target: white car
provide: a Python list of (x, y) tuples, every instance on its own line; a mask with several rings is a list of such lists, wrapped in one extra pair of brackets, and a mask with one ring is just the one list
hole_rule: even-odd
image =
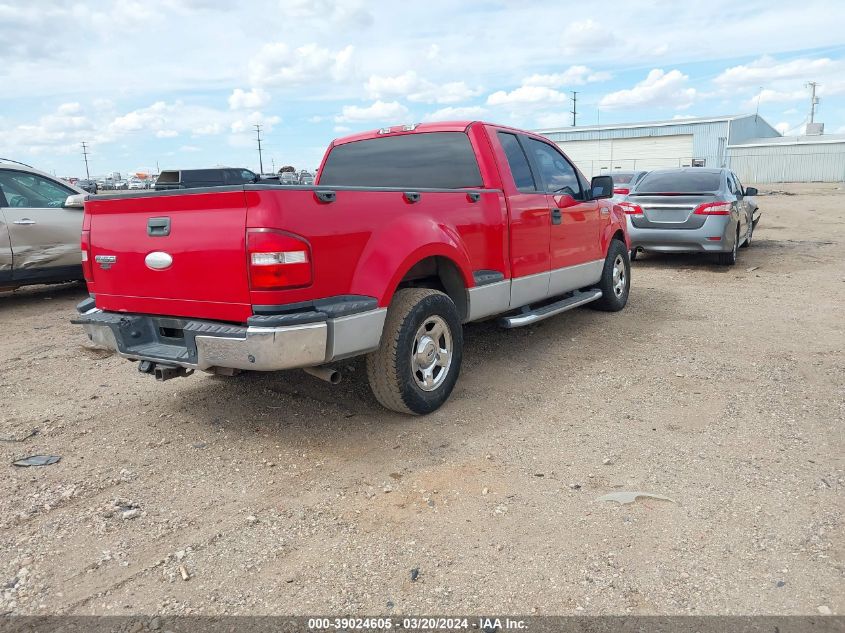
[(145, 188), (145, 183), (140, 180), (130, 180), (128, 183), (128, 190), (141, 190)]

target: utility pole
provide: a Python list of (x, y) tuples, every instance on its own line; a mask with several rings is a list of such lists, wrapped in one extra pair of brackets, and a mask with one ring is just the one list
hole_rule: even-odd
[(261, 141), (260, 133), (261, 131), (261, 124), (255, 124), (254, 126), (256, 130), (258, 151), (259, 155), (260, 169), (260, 173), (264, 173), (263, 167), (263, 163)]
[(88, 153), (86, 143), (84, 140), (81, 144), (82, 145), (84, 161), (85, 161), (86, 173), (86, 179), (90, 179), (89, 167), (88, 162)]
[(274, 158), (271, 158), (272, 166), (272, 173), (276, 173), (275, 166), (275, 162)]
[(818, 83), (814, 81), (809, 82), (804, 86), (811, 88), (811, 105), (809, 117), (809, 122), (811, 125), (814, 121), (815, 110), (816, 106), (819, 102), (819, 100), (816, 96), (816, 90)]
[(572, 108), (571, 112), (572, 116), (572, 127), (576, 127), (577, 103), (577, 91), (572, 91), (572, 95), (571, 99), (572, 103)]

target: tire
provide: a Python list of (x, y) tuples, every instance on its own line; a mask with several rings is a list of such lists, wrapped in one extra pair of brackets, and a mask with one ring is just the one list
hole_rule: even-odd
[(631, 273), (629, 251), (620, 240), (612, 240), (609, 247), (598, 288), (602, 290), (603, 295), (600, 299), (592, 302), (589, 306), (602, 311), (621, 311), (625, 306), (629, 297)]
[[(457, 381), (461, 367), (463, 342), (461, 321), (456, 307), (448, 296), (436, 290), (412, 288), (397, 291), (388, 309), (380, 346), (377, 350), (367, 355), (367, 373), (370, 386), (375, 397), (385, 408), (402, 413), (422, 415), (435, 411), (448, 399)], [(449, 350), (447, 361), (438, 350)]]
[(733, 247), (731, 251), (724, 253), (717, 253), (717, 264), (724, 266), (731, 266), (735, 265), (737, 261), (739, 238), (739, 228), (738, 226)]

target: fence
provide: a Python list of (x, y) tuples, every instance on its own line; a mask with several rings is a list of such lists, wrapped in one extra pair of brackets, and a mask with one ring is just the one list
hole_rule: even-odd
[(607, 174), (620, 170), (647, 170), (696, 166), (711, 167), (727, 167), (736, 173), (740, 181), (751, 183), (802, 182), (845, 182), (845, 150), (822, 152), (799, 152), (765, 151), (750, 153), (730, 149), (723, 162), (712, 158), (706, 160), (689, 157), (644, 158), (593, 160), (573, 160), (587, 178), (597, 175)]
[(819, 152), (813, 153), (803, 152), (785, 153), (781, 152), (747, 153), (728, 153), (727, 165), (738, 177), (743, 182), (765, 183), (786, 182), (836, 182), (845, 181), (845, 151), (837, 152)]

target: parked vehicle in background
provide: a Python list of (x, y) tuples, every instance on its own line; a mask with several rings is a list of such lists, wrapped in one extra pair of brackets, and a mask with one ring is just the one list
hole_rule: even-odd
[(143, 190), (145, 187), (145, 182), (139, 179), (130, 179), (128, 182), (128, 190)]
[(314, 176), (308, 173), (299, 175), (299, 184), (308, 186), (313, 185), (315, 181)]
[(618, 199), (624, 199), (636, 183), (644, 177), (648, 172), (644, 170), (617, 170), (608, 173), (613, 178), (614, 186), (614, 197)]
[(339, 375), (328, 363), (366, 354), (368, 380), (377, 399), (387, 408), (406, 413), (428, 414), (446, 401), (458, 378), (463, 352), (462, 323), (500, 315), (503, 327), (522, 327), (587, 303), (606, 311), (622, 310), (628, 299), (630, 271), (624, 213), (612, 201), (612, 178), (598, 175), (590, 184), (554, 143), (529, 132), (477, 122), (456, 122), (400, 126), (335, 140), (326, 153), (315, 188), (249, 184), (235, 190), (206, 189), (166, 195), (144, 193), (101, 197), (87, 202), (82, 244), (88, 263), (85, 272), (92, 298), (81, 303), (77, 320), (93, 340), (139, 362), (139, 370), (163, 380), (201, 370), (229, 376), (241, 370), (267, 371), (300, 367), (331, 381)]
[(150, 177), (144, 182), (145, 186), (144, 188), (147, 189), (154, 189), (156, 182), (156, 178), (154, 177)]
[(727, 169), (681, 168), (650, 171), (639, 181), (619, 205), (626, 213), (632, 249), (631, 256), (635, 259), (637, 251), (715, 253), (721, 265), (735, 265), (739, 246), (750, 246), (754, 228), (760, 217), (756, 201), (757, 189), (750, 187), (745, 190), (733, 172)]
[(30, 284), (59, 282), (82, 279), (82, 258), (79, 246), (79, 236), (82, 228), (83, 202), (88, 195), (86, 191), (33, 168), (15, 163), (0, 162), (0, 288), (8, 289)]
[(76, 187), (87, 192), (91, 194), (96, 194), (98, 191), (97, 182), (93, 180), (88, 180), (84, 179), (82, 180), (78, 180), (74, 183)]
[(279, 174), (279, 183), (283, 185), (294, 185), (299, 184), (299, 179), (298, 175), (294, 172), (283, 172)]
[(205, 169), (171, 170), (162, 170), (155, 183), (154, 190), (166, 190), (224, 186), (239, 185), (258, 182), (259, 178), (254, 172), (243, 168), (209, 168)]

